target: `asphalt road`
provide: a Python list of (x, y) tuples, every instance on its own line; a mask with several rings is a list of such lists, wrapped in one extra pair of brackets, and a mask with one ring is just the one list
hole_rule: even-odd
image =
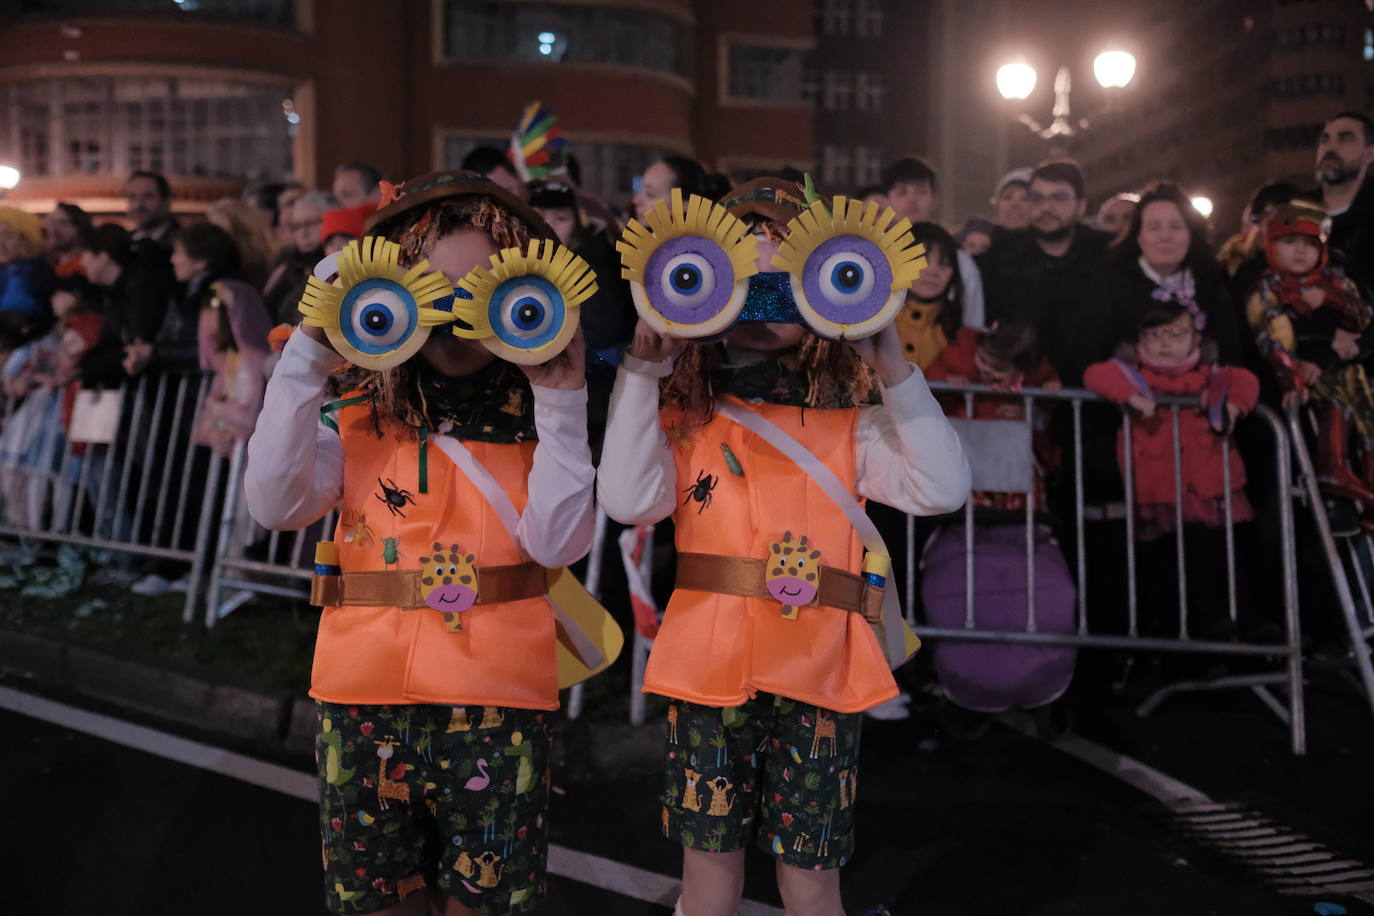
[[(923, 708), (909, 722), (867, 724), (859, 818), (859, 852), (843, 879), (847, 909), (854, 916), (881, 902), (896, 916), (911, 914), (1217, 914), (1310, 914), (1335, 903), (1354, 915), (1374, 910), (1349, 893), (1280, 894), (1261, 871), (1198, 839), (1162, 804), (1100, 769), (998, 723), (974, 741), (954, 741)], [(315, 806), (302, 799), (25, 715), (0, 709), (6, 752), (0, 756), (0, 809), (4, 875), (0, 914), (322, 914)], [(1241, 695), (1176, 700), (1149, 720), (1136, 719), (1124, 703), (1079, 710), (1075, 728), (1099, 745), (1126, 752), (1207, 794), (1225, 808), (1263, 816), (1341, 861), (1374, 862), (1374, 792), (1369, 791), (1374, 722), (1354, 698), (1334, 688), (1313, 698), (1312, 755), (1296, 760), (1286, 752), (1283, 729), (1251, 698)], [(658, 780), (654, 770), (599, 778), (582, 767), (560, 775), (552, 819), (555, 844), (670, 878), (677, 873), (679, 851), (656, 834)], [(609, 870), (554, 878), (543, 914), (666, 914), (640, 872)], [(752, 855), (745, 897), (777, 908), (770, 859)], [(597, 887), (618, 882), (627, 894)]]

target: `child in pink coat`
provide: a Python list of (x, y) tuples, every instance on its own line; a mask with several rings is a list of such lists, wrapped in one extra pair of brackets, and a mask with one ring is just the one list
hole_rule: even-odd
[[(1215, 528), (1223, 524), (1226, 483), (1223, 461), (1223, 442), (1229, 439), (1235, 420), (1252, 410), (1258, 398), (1258, 380), (1246, 369), (1216, 365), (1214, 349), (1196, 324), (1202, 319), (1177, 303), (1163, 302), (1146, 309), (1136, 343), (1124, 345), (1118, 357), (1089, 367), (1084, 376), (1085, 386), (1103, 397), (1132, 408), (1132, 450), (1135, 498), (1141, 538), (1148, 540), (1167, 534), (1176, 528), (1173, 411), (1157, 407), (1156, 396), (1202, 396), (1202, 409), (1181, 409), (1178, 420), (1183, 519)], [(1240, 522), (1254, 517), (1245, 495), (1245, 468), (1233, 443), (1229, 455), (1233, 521)], [(1118, 455), (1124, 475), (1124, 435), (1118, 438)]]
[[(1258, 398), (1258, 379), (1246, 369), (1217, 365), (1215, 346), (1202, 335), (1205, 316), (1173, 301), (1150, 305), (1141, 319), (1137, 340), (1123, 344), (1117, 357), (1088, 367), (1084, 377), (1085, 386), (1103, 397), (1130, 408), (1133, 496), (1136, 506), (1137, 538), (1150, 543), (1177, 531), (1179, 491), (1182, 495), (1181, 517), (1187, 528), (1189, 603), (1203, 605), (1198, 611), (1213, 622), (1205, 627), (1216, 637), (1230, 630), (1218, 616), (1226, 595), (1215, 587), (1223, 580), (1225, 501), (1229, 484), (1232, 525), (1250, 520), (1255, 514), (1245, 494), (1246, 470), (1230, 434), (1236, 420), (1254, 408)], [(1177, 572), (1169, 552), (1142, 545), (1140, 577), (1147, 594), (1156, 582), (1176, 588)], [(1178, 470), (1176, 476), (1173, 408), (1156, 403), (1159, 396), (1199, 397), (1200, 408), (1178, 408)], [(1118, 436), (1118, 459), (1125, 477), (1124, 432)], [(1146, 600), (1145, 606), (1152, 609), (1170, 603), (1163, 593), (1158, 601)], [(1159, 569), (1151, 569), (1151, 553), (1158, 553)]]

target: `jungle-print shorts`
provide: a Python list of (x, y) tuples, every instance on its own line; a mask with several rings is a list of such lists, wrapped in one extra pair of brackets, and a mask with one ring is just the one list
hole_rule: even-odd
[(817, 870), (841, 867), (852, 857), (861, 714), (843, 714), (761, 692), (741, 706), (720, 708), (671, 699), (668, 712), (665, 767), (666, 785), (661, 825), (666, 837), (678, 839), (686, 847), (714, 852), (742, 850), (753, 837), (761, 848), (792, 866)]
[(322, 850), (327, 905), (334, 913), (368, 913), (391, 906), (413, 893), (431, 887), (481, 913), (518, 913), (533, 909), (545, 895), (547, 855), (546, 834), (550, 732), (546, 713), (501, 707), (414, 705), (349, 706), (317, 702), (317, 754), (321, 808)]

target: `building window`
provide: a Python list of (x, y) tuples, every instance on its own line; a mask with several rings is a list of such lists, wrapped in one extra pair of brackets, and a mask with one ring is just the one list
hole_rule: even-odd
[(751, 45), (732, 42), (728, 45), (727, 58), (728, 75), (727, 80), (728, 96), (735, 99), (763, 100), (781, 102), (802, 102), (801, 93), (803, 53), (799, 49), (773, 46)]
[(513, 60), (573, 63), (603, 63), (685, 74), (687, 31), (678, 19), (654, 12), (613, 6), (577, 3), (497, 2), (490, 0), (445, 0), (443, 8), (444, 56), (450, 60)]
[(874, 39), (881, 38), (883, 34), (883, 11), (882, 0), (858, 0), (858, 5), (855, 22), (857, 36)]
[(849, 150), (838, 146), (828, 144), (822, 147), (821, 164), (821, 171), (824, 183), (829, 186), (846, 186), (850, 184), (851, 178), (851, 160)]
[(826, 110), (835, 111), (846, 111), (851, 109), (854, 93), (853, 74), (847, 71), (824, 71), (822, 84), (823, 106)]
[(1342, 74), (1310, 74), (1306, 75), (1284, 77), (1275, 81), (1273, 85), (1273, 96), (1282, 99), (1294, 99), (1321, 96), (1336, 98), (1343, 98), (1345, 91), (1345, 80)]
[(854, 95), (856, 110), (872, 113), (881, 113), (883, 92), (882, 77), (881, 71), (861, 71), (855, 74)]
[[(577, 158), (582, 174), (582, 187), (593, 196), (615, 205), (627, 203), (631, 197), (633, 180), (663, 155), (662, 151), (652, 147), (627, 144), (570, 141), (568, 149)], [(508, 135), (483, 137), (450, 133), (443, 138), (440, 168), (457, 169), (465, 156), (478, 146), (489, 146), (504, 150), (509, 140)]]
[(1337, 48), (1344, 47), (1345, 30), (1342, 25), (1329, 24), (1325, 25), (1311, 24), (1311, 25), (1282, 28), (1274, 31), (1274, 46), (1279, 50), (1292, 50), (1323, 46)]
[(1322, 124), (1298, 126), (1270, 129), (1265, 132), (1265, 143), (1268, 148), (1274, 150), (1311, 150), (1315, 147), (1323, 126)]
[(275, 26), (292, 27), (295, 20), (295, 0), (16, 0), (19, 14), (40, 14), (53, 16), (118, 15), (142, 16), (159, 14), (199, 18), (242, 21)]
[(881, 151), (873, 148), (859, 146), (854, 149), (853, 170), (853, 183), (857, 186), (875, 185), (880, 183), (883, 165), (883, 157)]
[(36, 80), (0, 87), (0, 148), (18, 149), (25, 175), (53, 177), (76, 174), (122, 174), (135, 169), (153, 169), (170, 175), (255, 180), (284, 177), (292, 172), (292, 139), (299, 117), (291, 104), (289, 86), (223, 80), (144, 77), (73, 77)]
[(819, 31), (826, 36), (835, 37), (845, 37), (850, 35), (853, 28), (856, 11), (856, 0), (821, 0), (817, 5), (817, 15), (819, 19)]

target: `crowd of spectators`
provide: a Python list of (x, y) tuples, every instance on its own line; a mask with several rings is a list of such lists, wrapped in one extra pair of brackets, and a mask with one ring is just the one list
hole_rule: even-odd
[[(214, 203), (193, 218), (175, 216), (173, 187), (160, 173), (136, 171), (124, 183), (125, 215), (97, 223), (76, 204), (62, 203), (43, 217), (0, 205), (0, 370), (12, 417), (0, 438), (0, 469), (39, 469), (59, 480), (71, 470), (54, 465), (81, 393), (125, 389), (134, 381), (214, 374), (206, 409), (198, 418), (180, 417), (194, 443), (225, 454), (249, 435), (272, 364), (270, 330), (299, 321), (297, 303), (316, 262), (361, 235), (365, 219), (383, 197), (383, 174), (365, 161), (340, 163), (326, 191), (288, 182), (261, 184)], [(909, 291), (897, 328), (909, 360), (943, 378), (965, 379), (950, 367), (999, 350), (981, 334), (1012, 327), (1018, 365), (1036, 367), (1030, 378), (1081, 387), (1085, 371), (1138, 339), (1152, 306), (1185, 293), (1198, 331), (1210, 341), (1218, 364), (1265, 370), (1245, 308), (1265, 274), (1265, 226), (1281, 207), (1306, 198), (1329, 214), (1328, 261), (1342, 267), (1366, 302), (1374, 291), (1374, 195), (1368, 168), (1374, 160), (1374, 122), (1360, 112), (1342, 112), (1326, 123), (1315, 152), (1314, 188), (1274, 182), (1256, 190), (1238, 233), (1216, 246), (1209, 226), (1177, 185), (1163, 180), (1138, 189), (1094, 188), (1076, 162), (1062, 158), (1010, 170), (991, 188), (990, 214), (970, 216), (954, 231), (937, 223), (940, 187), (936, 169), (924, 158), (902, 157), (883, 170), (881, 185), (853, 190), (855, 197), (888, 205), (912, 224), (930, 265)], [(582, 190), (575, 156), (559, 178), (525, 183), (501, 149), (479, 147), (461, 164), (528, 201), (597, 273), (599, 292), (582, 307), (595, 439), (620, 353), (634, 330), (635, 314), (613, 247), (626, 219), (643, 214), (676, 187), (718, 200), (729, 192), (730, 180), (683, 156), (665, 156), (636, 178), (626, 213)], [(1121, 498), (1112, 435), (1120, 422), (1118, 413), (1086, 431), (1083, 458), (1090, 502)], [(4, 511), (10, 522), (41, 524), (49, 506), (6, 481)], [(1264, 396), (1277, 404), (1281, 387), (1262, 377)]]

